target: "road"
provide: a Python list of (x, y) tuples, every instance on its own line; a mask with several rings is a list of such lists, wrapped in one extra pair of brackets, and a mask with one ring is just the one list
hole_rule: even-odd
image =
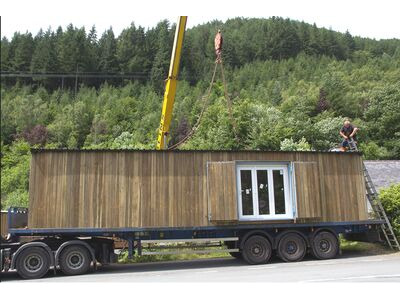
[[(272, 260), (269, 264), (263, 265), (250, 266), (239, 260), (233, 258), (203, 259), (188, 261), (160, 262), (125, 265), (116, 265), (104, 266), (99, 271), (79, 276), (62, 276), (61, 274), (55, 275), (50, 272), (47, 276), (34, 282), (372, 282), (400, 282), (400, 252), (395, 254), (360, 256), (350, 255), (344, 255), (332, 260), (317, 261), (307, 257), (302, 262), (292, 263), (285, 263), (276, 258)], [(33, 281), (21, 281), (16, 273), (2, 274), (1, 281), (31, 282)]]

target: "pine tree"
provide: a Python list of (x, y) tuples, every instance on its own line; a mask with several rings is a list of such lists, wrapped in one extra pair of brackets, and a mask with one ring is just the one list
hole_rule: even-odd
[(117, 43), (114, 34), (113, 30), (111, 27), (106, 31), (104, 32), (99, 41), (99, 57), (98, 70), (102, 72), (111, 73), (118, 71), (118, 64), (116, 55)]
[(31, 62), (34, 45), (32, 35), (33, 34), (29, 33), (23, 34), (15, 33), (12, 39), (10, 47), (13, 49), (13, 55), (11, 63), (11, 67), (12, 71), (23, 72), (29, 71)]
[(155, 57), (151, 72), (151, 80), (154, 87), (158, 92), (161, 92), (163, 88), (163, 80), (166, 78), (168, 71), (171, 49), (170, 36), (169, 38), (168, 25), (169, 27), (168, 20), (158, 24), (159, 29), (158, 42), (158, 48)]
[(348, 30), (347, 30), (343, 37), (345, 46), (346, 46), (348, 52), (348, 56), (351, 56), (354, 51), (356, 50), (356, 46), (355, 41), (353, 37), (349, 32)]
[(1, 41), (1, 67), (0, 67), (2, 72), (8, 71), (10, 62), (9, 60), (10, 50), (10, 43), (6, 37), (3, 37)]
[(78, 64), (79, 50), (77, 43), (76, 37), (76, 33), (77, 29), (71, 24), (69, 24), (65, 32), (62, 31), (60, 27), (57, 32), (58, 41), (57, 48), (58, 60), (60, 63), (59, 67), (60, 67), (59, 71), (69, 73), (76, 72)]
[(87, 37), (85, 45), (85, 51), (87, 59), (86, 68), (87, 71), (93, 72), (97, 71), (98, 61), (98, 45), (97, 34), (95, 26), (93, 25), (87, 36)]
[(54, 34), (49, 30), (44, 34), (40, 31), (35, 38), (36, 42), (36, 46), (32, 56), (32, 59), (30, 67), (31, 72), (44, 73), (57, 71), (56, 67), (57, 65), (57, 55), (55, 49), (55, 43)]
[(147, 44), (146, 41), (146, 37), (143, 26), (137, 28), (133, 22), (128, 29), (123, 30), (121, 34), (118, 39), (117, 46), (117, 57), (119, 65), (121, 71), (127, 73), (145, 73), (149, 68), (150, 61), (148, 60), (146, 48)]

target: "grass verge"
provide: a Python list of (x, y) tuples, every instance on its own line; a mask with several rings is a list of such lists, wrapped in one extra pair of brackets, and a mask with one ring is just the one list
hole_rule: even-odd
[[(186, 260), (218, 258), (228, 258), (232, 256), (229, 253), (219, 252), (203, 254), (187, 253), (189, 254), (175, 254), (157, 255), (153, 255), (135, 256), (131, 259), (128, 258), (128, 251), (123, 251), (120, 256), (117, 262), (122, 264), (135, 263), (152, 262), (173, 261)], [(353, 241), (348, 241), (341, 237), (340, 238), (340, 247), (342, 251), (342, 254), (349, 255), (377, 255), (394, 253), (394, 251), (385, 246), (381, 244), (373, 243), (369, 243)], [(147, 249), (148, 251), (153, 249)]]
[(348, 241), (342, 238), (340, 238), (340, 246), (343, 254), (352, 254), (373, 255), (377, 255), (394, 253), (394, 251), (383, 245), (379, 243), (370, 243), (354, 241)]
[(118, 260), (118, 263), (126, 264), (129, 263), (155, 262), (167, 261), (190, 260), (198, 259), (213, 258), (218, 258), (231, 257), (229, 253), (225, 252), (218, 252), (203, 254), (190, 253), (180, 254), (153, 255), (134, 256), (131, 260), (128, 257), (128, 252), (124, 251), (120, 256)]

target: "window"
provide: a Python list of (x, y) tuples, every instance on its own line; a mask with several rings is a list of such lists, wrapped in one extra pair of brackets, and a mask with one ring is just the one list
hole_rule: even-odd
[(289, 219), (293, 218), (293, 214), (289, 189), (288, 166), (284, 164), (282, 165), (267, 165), (263, 166), (253, 165), (239, 165), (237, 167), (237, 179), (239, 218), (241, 220), (254, 220), (277, 219)]

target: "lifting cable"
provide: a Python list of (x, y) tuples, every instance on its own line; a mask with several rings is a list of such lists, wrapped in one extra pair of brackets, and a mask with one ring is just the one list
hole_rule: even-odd
[(232, 106), (232, 102), (229, 97), (223, 69), (222, 60), (215, 62), (215, 65), (211, 81), (205, 96), (203, 98), (203, 106), (198, 118), (195, 124), (191, 129), (188, 134), (175, 144), (167, 148), (168, 150), (172, 150), (176, 149), (187, 141), (198, 129), (202, 119), (204, 113), (208, 105), (209, 100), (214, 82), (217, 68), (218, 64), (220, 64), (223, 84), (224, 88), (224, 93), (228, 108), (228, 112), (234, 132), (237, 144), (239, 141), (237, 133), (237, 128), (236, 123), (233, 117)]
[(234, 131), (235, 139), (238, 145), (239, 145), (240, 140), (239, 142), (237, 127), (236, 122), (233, 116), (232, 106), (232, 102), (230, 98), (229, 97), (227, 89), (227, 85), (225, 80), (223, 64), (222, 63), (222, 58), (220, 61), (221, 71), (224, 89), (225, 98), (227, 102), (229, 116), (233, 130)]

